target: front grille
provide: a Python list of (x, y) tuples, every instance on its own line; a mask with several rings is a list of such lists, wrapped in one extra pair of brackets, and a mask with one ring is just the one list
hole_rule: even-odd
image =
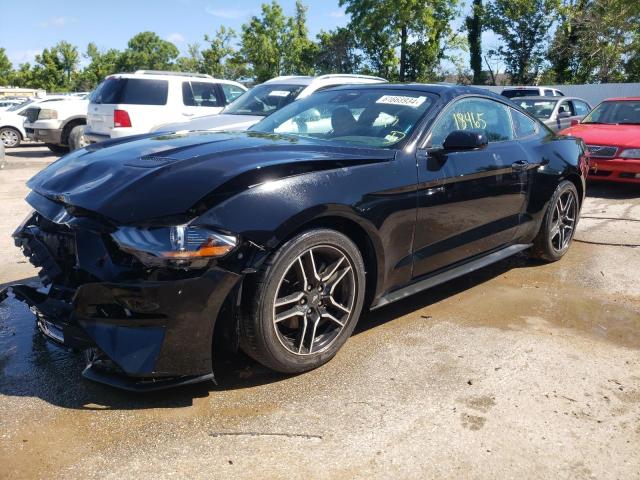
[(605, 158), (614, 158), (617, 152), (617, 147), (612, 146), (588, 145), (586, 145), (592, 157)]
[(31, 107), (27, 109), (26, 109), (24, 113), (23, 114), (27, 119), (29, 123), (33, 123), (33, 122), (37, 121), (40, 112), (40, 108), (38, 107)]

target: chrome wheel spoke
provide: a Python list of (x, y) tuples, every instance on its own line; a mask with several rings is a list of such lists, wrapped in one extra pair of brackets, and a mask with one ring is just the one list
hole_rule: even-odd
[(332, 296), (329, 296), (329, 300), (331, 304), (332, 305), (337, 308), (348, 314), (350, 313), (350, 309), (342, 305), (336, 301), (335, 300)]
[(276, 307), (278, 307), (296, 302), (300, 301), (304, 296), (304, 292), (299, 292), (284, 296), (286, 297), (277, 298), (275, 304)]
[(349, 266), (345, 268), (338, 274), (336, 279), (332, 282), (331, 283), (329, 294), (332, 297), (336, 288), (345, 277), (351, 270), (351, 266), (349, 264)]
[(274, 316), (274, 323), (278, 323), (293, 317), (300, 316), (304, 316), (304, 311), (297, 307), (295, 307)]
[(325, 282), (329, 281), (331, 278), (336, 272), (340, 266), (345, 260), (345, 256), (342, 256), (339, 260), (335, 262), (324, 270), (329, 272), (325, 274), (322, 277), (322, 281)]
[(310, 341), (309, 346), (309, 353), (311, 354), (313, 351), (314, 342), (315, 342), (317, 328), (321, 317), (317, 317), (313, 324), (312, 332)]
[(309, 249), (309, 256), (311, 261), (312, 273), (315, 280), (320, 281), (321, 279), (320, 275), (318, 273), (316, 265), (315, 258), (313, 253), (313, 249)]
[(337, 324), (341, 327), (345, 326), (344, 325), (342, 322), (332, 315), (328, 313), (324, 312), (321, 316)]
[(303, 320), (303, 327), (301, 335), (298, 350), (298, 352), (296, 353), (300, 354), (302, 350), (306, 333), (307, 325), (308, 324), (306, 315), (304, 315)]
[(303, 281), (303, 289), (306, 290), (309, 284), (308, 281), (306, 274), (304, 265), (301, 257), (298, 257), (297, 261)]

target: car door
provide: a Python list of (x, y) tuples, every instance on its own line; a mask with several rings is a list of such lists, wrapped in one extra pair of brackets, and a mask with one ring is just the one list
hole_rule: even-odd
[(213, 82), (191, 81), (182, 81), (182, 116), (186, 119), (215, 114), (220, 113), (225, 105), (225, 101), (221, 92), (217, 85)]
[(560, 131), (570, 126), (572, 119), (576, 118), (576, 115), (573, 106), (572, 102), (568, 100), (564, 100), (559, 102), (557, 109), (556, 120), (557, 129), (554, 130)]
[[(477, 97), (467, 97), (459, 100), (444, 111), (435, 122), (425, 140), (425, 148), (420, 150), (418, 163), (419, 175), (417, 226), (414, 241), (414, 277), (418, 277), (498, 248), (511, 242), (517, 232), (526, 199), (528, 163), (526, 154), (514, 137), (509, 107), (492, 99)], [(471, 150), (449, 151), (443, 148), (444, 139), (454, 130), (482, 130), (489, 141), (485, 147)], [(434, 171), (441, 180), (438, 184), (433, 184)]]

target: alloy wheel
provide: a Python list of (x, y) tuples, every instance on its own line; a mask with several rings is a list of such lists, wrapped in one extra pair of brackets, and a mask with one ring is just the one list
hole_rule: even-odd
[(328, 245), (320, 245), (307, 249), (292, 262), (281, 279), (274, 298), (273, 323), (278, 340), (289, 352), (298, 355), (307, 355), (316, 354), (326, 350), (338, 337), (349, 321), (355, 303), (357, 288), (353, 265), (347, 256), (338, 248)]
[(577, 208), (576, 198), (571, 190), (567, 190), (558, 197), (553, 213), (552, 222), (552, 226), (550, 230), (551, 244), (554, 249), (559, 252), (567, 248), (572, 238), (576, 224)]
[(13, 147), (17, 145), (19, 141), (19, 136), (17, 132), (11, 129), (6, 129), (1, 131), (0, 132), (0, 139), (3, 143), (5, 147)]

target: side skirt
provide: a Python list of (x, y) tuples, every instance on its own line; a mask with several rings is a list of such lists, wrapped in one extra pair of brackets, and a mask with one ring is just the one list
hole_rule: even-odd
[(370, 309), (374, 310), (407, 297), (424, 290), (464, 275), (509, 257), (531, 247), (533, 244), (516, 244), (501, 249), (445, 271), (431, 276), (389, 293), (380, 298)]

